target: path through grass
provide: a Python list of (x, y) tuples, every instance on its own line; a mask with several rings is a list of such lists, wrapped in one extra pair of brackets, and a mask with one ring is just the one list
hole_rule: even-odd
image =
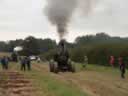
[(17, 70), (22, 73), (27, 77), (32, 78), (33, 82), (33, 83), (35, 86), (36, 87), (40, 90), (40, 96), (88, 96), (87, 94), (80, 89), (73, 85), (62, 81), (57, 79), (52, 76), (51, 77), (51, 73), (44, 70), (35, 66), (37, 64), (34, 64), (32, 71), (29, 71), (23, 72), (19, 70), (19, 66), (18, 64), (14, 64), (13, 67), (13, 69)]

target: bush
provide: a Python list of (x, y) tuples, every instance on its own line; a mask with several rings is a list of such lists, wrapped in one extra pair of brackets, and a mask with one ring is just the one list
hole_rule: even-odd
[(76, 47), (78, 48), (70, 49), (70, 52), (69, 50), (71, 60), (76, 61), (74, 62), (79, 62), (83, 63), (84, 61), (84, 56), (87, 55), (87, 51), (88, 52), (86, 48), (82, 47)]
[(48, 60), (53, 59), (54, 53), (55, 55), (55, 50), (51, 50), (45, 53), (40, 55), (41, 59), (44, 60)]
[(89, 46), (84, 45), (74, 48), (70, 49), (70, 55), (72, 60), (76, 62), (82, 62), (83, 64), (84, 60), (84, 56), (87, 55), (88, 59), (88, 62), (91, 64), (95, 64), (99, 65), (110, 66), (109, 62), (111, 54), (112, 55), (115, 57), (115, 66), (119, 66), (118, 61), (118, 57), (121, 56), (124, 58), (126, 65), (128, 68), (127, 62), (128, 64), (128, 46), (127, 44), (113, 43), (115, 44), (110, 43), (112, 44), (107, 43), (109, 44), (100, 44)]
[(109, 60), (111, 55), (113, 55), (115, 58), (115, 66), (118, 66), (118, 57), (121, 56), (124, 58), (126, 63), (128, 62), (128, 52), (127, 48), (128, 50), (128, 45), (118, 44), (107, 44), (103, 45), (100, 45), (93, 47), (89, 53), (88, 52), (89, 63), (103, 65), (109, 65)]

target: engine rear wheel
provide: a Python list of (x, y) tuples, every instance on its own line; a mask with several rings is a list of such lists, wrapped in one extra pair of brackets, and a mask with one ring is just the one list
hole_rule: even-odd
[(77, 71), (75, 69), (75, 67), (72, 63), (71, 68), (71, 72), (75, 73), (73, 72)]
[(50, 72), (54, 72), (54, 61), (52, 59), (49, 64), (49, 68)]
[(59, 71), (57, 63), (55, 61), (54, 66), (54, 73), (58, 73)]
[(75, 64), (72, 63), (70, 59), (68, 62), (69, 66), (69, 70), (74, 73), (75, 71)]

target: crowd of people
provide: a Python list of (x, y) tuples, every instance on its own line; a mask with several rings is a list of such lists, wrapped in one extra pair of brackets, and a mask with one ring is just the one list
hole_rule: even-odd
[[(112, 67), (116, 66), (115, 65), (115, 62), (118, 61), (119, 68), (121, 73), (121, 78), (125, 78), (126, 65), (123, 57), (119, 56), (121, 57), (115, 58), (114, 56), (110, 56), (110, 61), (109, 62)], [(31, 70), (31, 62), (30, 57), (24, 56), (25, 57), (20, 57), (17, 62), (19, 61), (20, 63), (20, 69), (24, 71), (27, 70)], [(4, 57), (0, 58), (0, 60), (2, 67), (3, 70), (7, 70), (8, 68), (9, 62), (12, 60), (8, 57), (6, 56), (2, 56)], [(85, 64), (84, 62), (82, 66), (85, 68), (88, 63), (88, 59), (86, 55), (84, 58)], [(40, 58), (38, 58), (37, 60), (38, 64), (40, 62)]]
[(30, 58), (26, 56), (24, 57), (20, 57), (18, 60), (18, 61), (13, 61), (13, 59), (8, 58), (10, 57), (4, 56), (1, 58), (0, 57), (0, 62), (3, 70), (8, 70), (9, 63), (12, 62), (18, 62), (19, 61), (20, 65), (20, 69), (24, 71), (27, 70), (31, 70), (31, 62)]
[[(113, 57), (115, 56), (110, 56), (110, 62), (109, 60), (110, 65), (114, 68), (116, 63), (119, 63), (118, 64), (121, 74), (121, 78), (125, 79), (123, 78), (125, 78), (126, 66), (124, 58), (121, 56), (120, 56), (117, 58)], [(84, 63), (82, 63), (83, 68), (85, 68), (88, 63), (88, 57), (86, 55), (84, 58)], [(117, 62), (117, 61), (118, 61), (119, 62)]]
[(24, 72), (27, 68), (27, 70), (31, 70), (31, 61), (29, 57), (22, 57), (21, 59), (20, 57), (21, 70), (24, 70)]

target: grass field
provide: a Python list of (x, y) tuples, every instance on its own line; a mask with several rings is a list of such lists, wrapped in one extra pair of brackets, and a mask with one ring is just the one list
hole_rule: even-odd
[[(110, 68), (112, 67), (107, 67), (92, 65), (88, 65), (86, 69), (84, 69), (79, 65), (81, 64), (76, 64), (77, 70), (77, 72), (75, 73), (69, 73), (71, 72), (55, 74), (54, 73), (50, 73), (48, 67), (47, 63), (43, 62), (42, 63), (38, 63), (34, 62), (32, 65), (32, 71), (25, 71), (25, 72), (18, 70), (20, 69), (20, 65), (18, 64), (12, 63), (11, 62), (9, 71), (14, 71), (18, 72), (23, 75), (31, 82), (35, 90), (33, 95), (24, 95), (27, 96), (128, 96), (128, 75), (126, 72), (126, 79), (121, 79), (120, 76), (120, 72), (118, 69)], [(19, 94), (18, 94), (17, 96), (23, 96)], [(3, 72), (2, 69), (1, 72)]]

